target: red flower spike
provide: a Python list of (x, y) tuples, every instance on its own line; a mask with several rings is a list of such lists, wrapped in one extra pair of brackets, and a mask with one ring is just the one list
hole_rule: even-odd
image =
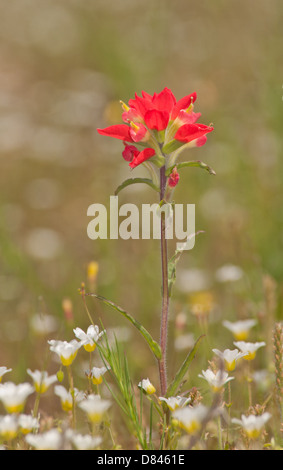
[(132, 161), (130, 162), (129, 166), (132, 168), (134, 168), (155, 155), (155, 150), (151, 148), (147, 148), (145, 149), (136, 155), (134, 155), (134, 157)]
[(185, 124), (179, 128), (175, 135), (175, 139), (182, 142), (187, 143), (204, 136), (206, 134), (212, 131), (213, 131), (213, 127), (204, 125), (205, 124)]
[[(193, 112), (195, 102), (197, 97), (196, 92), (184, 97), (177, 101), (171, 90), (165, 87), (160, 93), (155, 93), (151, 95), (143, 90), (140, 97), (136, 94), (134, 99), (130, 99), (128, 105), (121, 101), (123, 111), (122, 116), (125, 124), (114, 125), (103, 129), (97, 129), (99, 134), (122, 140), (125, 144), (125, 148), (122, 154), (124, 159), (129, 162), (132, 169), (157, 154), (157, 159), (153, 162), (163, 164), (164, 157), (156, 149), (160, 147), (160, 152), (167, 154), (171, 153), (183, 146), (190, 147), (200, 146), (204, 145), (207, 139), (206, 134), (212, 131), (213, 127), (195, 123), (202, 114)], [(140, 152), (134, 145), (127, 145), (135, 142), (137, 143), (147, 142), (155, 148), (149, 147)], [(173, 178), (173, 174), (170, 180), (170, 184), (177, 180), (177, 175)], [(157, 162), (158, 158), (163, 162)]]

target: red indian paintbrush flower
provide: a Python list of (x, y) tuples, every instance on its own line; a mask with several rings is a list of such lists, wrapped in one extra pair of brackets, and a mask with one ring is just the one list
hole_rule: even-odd
[[(155, 93), (151, 95), (143, 91), (140, 98), (136, 93), (134, 99), (130, 99), (127, 105), (121, 101), (123, 110), (122, 117), (125, 124), (112, 125), (103, 129), (97, 129), (99, 134), (122, 140), (125, 144), (125, 148), (122, 154), (125, 160), (129, 162), (129, 166), (133, 168), (150, 159), (153, 163), (159, 167), (166, 165), (166, 158), (170, 159), (170, 163), (174, 162), (174, 152), (179, 155), (183, 146), (184, 148), (204, 145), (206, 141), (206, 134), (212, 131), (214, 127), (196, 123), (201, 114), (193, 112), (195, 102), (197, 97), (196, 93), (189, 94), (177, 101), (174, 95), (170, 89), (165, 88), (159, 93)], [(142, 150), (140, 150), (133, 144), (142, 145)]]

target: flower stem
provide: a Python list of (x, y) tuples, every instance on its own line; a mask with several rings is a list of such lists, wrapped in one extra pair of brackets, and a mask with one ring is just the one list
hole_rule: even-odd
[(33, 416), (33, 417), (37, 417), (38, 413), (39, 403), (41, 394), (39, 393), (41, 392), (37, 392), (37, 393), (34, 406), (33, 413), (32, 412)]
[(75, 405), (75, 395), (73, 378), (72, 371), (70, 366), (67, 366), (68, 375), (69, 381), (70, 392), (72, 397), (72, 426), (74, 430), (76, 426)]
[[(166, 357), (167, 343), (168, 317), (169, 301), (168, 278), (168, 259), (167, 250), (166, 227), (166, 222), (165, 213), (161, 210), (161, 256), (162, 278), (162, 312), (161, 316), (160, 339), (160, 344), (162, 356), (159, 362), (159, 369), (161, 393), (162, 397), (166, 395), (167, 385)], [(161, 202), (164, 198), (166, 184), (165, 165), (160, 170), (160, 200)]]

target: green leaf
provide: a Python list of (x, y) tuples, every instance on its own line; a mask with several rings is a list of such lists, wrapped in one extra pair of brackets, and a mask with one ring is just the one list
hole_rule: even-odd
[(169, 142), (162, 147), (162, 152), (166, 154), (169, 154), (177, 150), (181, 147), (185, 145), (185, 143), (180, 141), (174, 140), (173, 140)]
[(192, 361), (193, 360), (200, 345), (201, 339), (206, 335), (201, 335), (197, 340), (194, 345), (192, 349), (187, 356), (184, 361), (176, 375), (174, 379), (168, 388), (166, 393), (166, 397), (174, 396), (186, 373)]
[(200, 161), (188, 161), (186, 162), (181, 162), (172, 166), (166, 170), (166, 175), (169, 176), (174, 168), (176, 167), (177, 171), (178, 170), (184, 167), (198, 167), (202, 169), (204, 169), (210, 173), (208, 174), (214, 175), (217, 173), (210, 167), (205, 163)]
[(140, 332), (144, 338), (147, 342), (151, 350), (157, 359), (160, 360), (162, 355), (161, 353), (161, 349), (159, 345), (152, 337), (148, 331), (135, 319), (132, 316), (119, 306), (113, 302), (101, 296), (91, 293), (87, 293), (84, 295), (91, 296), (92, 296), (103, 302), (107, 305), (113, 308), (120, 313), (132, 323)]
[(153, 189), (158, 192), (161, 190), (153, 183), (151, 179), (145, 178), (130, 178), (126, 180), (120, 185), (119, 185), (115, 192), (115, 195), (117, 195), (121, 190), (130, 185), (140, 183), (144, 183), (148, 185)]

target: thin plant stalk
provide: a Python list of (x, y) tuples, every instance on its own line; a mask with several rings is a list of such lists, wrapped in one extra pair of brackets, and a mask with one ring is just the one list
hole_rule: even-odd
[(72, 426), (74, 430), (76, 425), (75, 406), (75, 398), (74, 385), (72, 371), (70, 366), (67, 366), (68, 375), (69, 381), (70, 391), (72, 398)]
[(229, 429), (231, 414), (232, 399), (231, 398), (231, 382), (229, 381), (227, 385), (228, 387), (228, 418), (227, 431), (227, 435), (226, 439), (227, 441), (227, 445), (229, 442)]
[[(160, 338), (160, 344), (162, 356), (159, 362), (159, 369), (160, 381), (161, 395), (166, 396), (167, 386), (166, 354), (167, 348), (168, 319), (169, 301), (168, 276), (168, 257), (167, 250), (166, 227), (166, 221), (165, 214), (162, 210), (161, 215), (161, 257), (162, 279), (162, 311), (161, 315)], [(160, 201), (162, 202), (164, 198), (166, 184), (165, 165), (160, 170)]]
[(33, 417), (37, 417), (38, 413), (39, 403), (41, 395), (42, 394), (38, 391), (36, 395), (35, 404), (34, 402), (33, 414), (32, 412)]

